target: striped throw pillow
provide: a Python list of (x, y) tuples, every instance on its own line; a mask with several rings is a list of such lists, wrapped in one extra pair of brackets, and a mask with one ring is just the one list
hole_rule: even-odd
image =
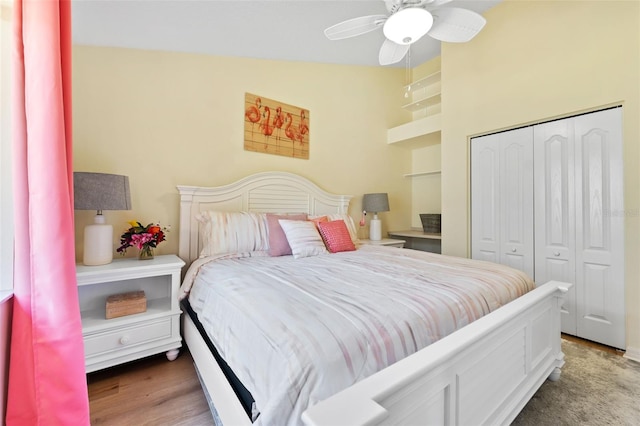
[(269, 240), (265, 214), (242, 211), (242, 212), (204, 211), (197, 215), (196, 219), (200, 222), (200, 236), (202, 245), (200, 258), (224, 253), (266, 252), (269, 248)]
[(327, 253), (325, 245), (314, 223), (310, 221), (296, 221), (279, 219), (279, 222), (285, 234), (293, 255), (295, 259)]

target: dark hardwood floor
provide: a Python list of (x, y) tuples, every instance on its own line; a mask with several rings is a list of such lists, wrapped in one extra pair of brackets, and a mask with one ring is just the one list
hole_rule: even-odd
[[(171, 363), (162, 354), (92, 373), (87, 375), (91, 415), (91, 425), (96, 426), (107, 425), (120, 426), (138, 425), (159, 426), (199, 426), (212, 425), (213, 421), (189, 352), (183, 348), (178, 358)], [(623, 351), (571, 336), (563, 335), (565, 339), (622, 356)]]
[(213, 425), (213, 420), (194, 367), (190, 353), (183, 348), (178, 358), (171, 362), (162, 354), (92, 373), (87, 375), (91, 420), (92, 426), (108, 425), (119, 426), (139, 425), (160, 426), (168, 425), (175, 426), (198, 426)]

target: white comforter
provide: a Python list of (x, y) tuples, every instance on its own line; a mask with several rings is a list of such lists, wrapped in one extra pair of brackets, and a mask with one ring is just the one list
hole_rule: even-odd
[[(221, 258), (194, 264), (188, 276), (199, 270), (188, 298), (219, 352), (252, 394), (260, 413), (256, 425), (276, 425), (301, 424), (300, 416), (306, 408), (434, 342), (532, 289), (534, 283), (522, 272), (500, 265), (415, 251), (384, 247), (364, 246), (356, 251), (296, 259), (291, 256), (266, 257)], [(187, 278), (182, 290), (188, 293), (191, 282)]]

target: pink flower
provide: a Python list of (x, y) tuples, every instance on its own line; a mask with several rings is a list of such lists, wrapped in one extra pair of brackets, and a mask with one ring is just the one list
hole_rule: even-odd
[(147, 233), (143, 233), (141, 234), (133, 234), (131, 237), (131, 241), (132, 245), (133, 245), (139, 249), (142, 249), (144, 244), (145, 244), (153, 240), (153, 234)]
[(170, 230), (166, 227), (162, 227), (158, 224), (149, 223), (148, 225), (144, 226), (138, 221), (129, 222), (130, 227), (121, 235), (120, 242), (120, 247), (117, 248), (117, 252), (124, 255), (128, 247), (135, 247), (140, 250), (156, 248), (158, 244), (166, 240), (165, 234)]

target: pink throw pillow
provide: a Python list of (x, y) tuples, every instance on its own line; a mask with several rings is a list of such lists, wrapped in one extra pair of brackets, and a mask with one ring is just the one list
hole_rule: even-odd
[(278, 215), (267, 213), (266, 216), (267, 225), (269, 236), (269, 249), (268, 251), (269, 255), (273, 257), (287, 255), (291, 255), (292, 251), (285, 234), (278, 220), (280, 219), (293, 220), (300, 220), (304, 221), (307, 220), (307, 214)]
[(347, 227), (343, 220), (336, 220), (329, 222), (322, 222), (318, 223), (319, 231), (327, 248), (331, 253), (335, 253), (345, 251), (355, 251), (355, 246), (352, 240)]
[(308, 217), (307, 220), (313, 222), (316, 226), (317, 229), (319, 223), (323, 222), (327, 222), (329, 221), (327, 217), (328, 216), (320, 216), (318, 217)]

